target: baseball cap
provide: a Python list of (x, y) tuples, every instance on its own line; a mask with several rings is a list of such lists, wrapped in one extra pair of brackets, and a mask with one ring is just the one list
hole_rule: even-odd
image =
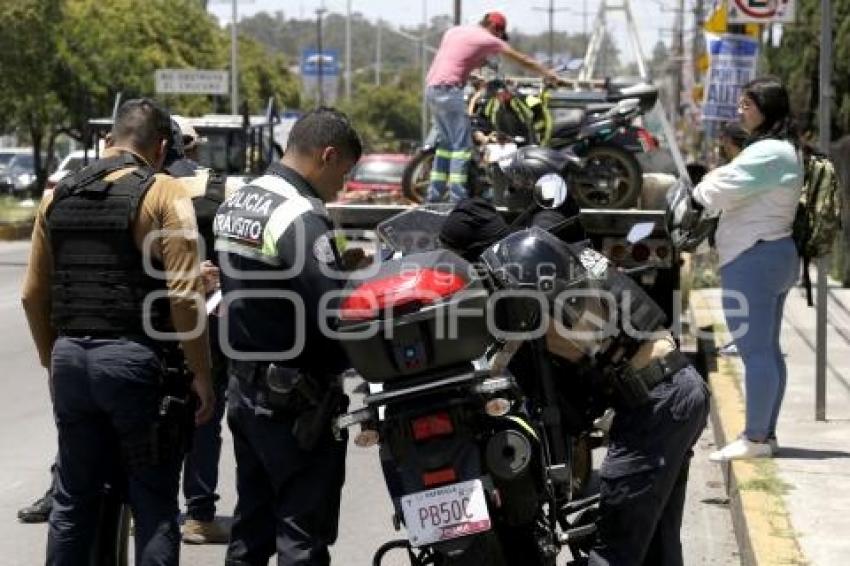
[(205, 142), (206, 140), (200, 137), (197, 132), (186, 117), (176, 115), (172, 115), (173, 120), (177, 123), (182, 135), (184, 148), (186, 150), (191, 150), (197, 145)]
[(484, 18), (486, 23), (493, 26), (496, 30), (501, 32), (502, 39), (507, 40), (506, 27), (507, 29), (507, 20), (503, 13), (496, 11), (493, 11), (486, 13)]

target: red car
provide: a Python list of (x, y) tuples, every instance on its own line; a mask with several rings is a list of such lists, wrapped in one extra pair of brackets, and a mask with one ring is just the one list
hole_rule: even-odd
[(367, 154), (362, 157), (349, 175), (343, 190), (339, 195), (337, 202), (341, 203), (362, 204), (394, 204), (406, 202), (402, 194), (401, 184), (403, 171), (410, 159), (410, 155), (394, 153), (390, 154)]

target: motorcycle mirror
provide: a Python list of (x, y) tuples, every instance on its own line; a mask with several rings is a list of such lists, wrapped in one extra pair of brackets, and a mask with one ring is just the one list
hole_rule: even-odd
[(626, 237), (626, 239), (630, 244), (634, 244), (649, 237), (655, 229), (655, 222), (644, 222), (633, 225)]
[(535, 184), (534, 189), (534, 197), (535, 201), (541, 208), (548, 209), (552, 209), (560, 207), (566, 201), (568, 194), (568, 187), (566, 182), (560, 175), (553, 173), (549, 173), (539, 178)]

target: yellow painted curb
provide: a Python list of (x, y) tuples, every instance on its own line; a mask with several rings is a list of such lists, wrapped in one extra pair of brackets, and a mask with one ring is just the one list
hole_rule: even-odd
[[(733, 523), (743, 563), (747, 566), (798, 565), (807, 564), (799, 545), (782, 495), (787, 488), (778, 477), (775, 461), (766, 460), (742, 460), (721, 464), (731, 506)], [(713, 395), (711, 417), (717, 446), (722, 446), (736, 437), (744, 429), (745, 409), (741, 383), (742, 376), (736, 359), (728, 359), (716, 355), (720, 346), (728, 342), (729, 336), (724, 320), (719, 297), (705, 291), (692, 291), (690, 299), (691, 312), (694, 325), (692, 331), (704, 346), (703, 353), (706, 357), (707, 377)]]

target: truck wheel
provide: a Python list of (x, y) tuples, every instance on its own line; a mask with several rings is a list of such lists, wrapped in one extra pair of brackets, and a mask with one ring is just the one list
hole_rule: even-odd
[(416, 153), (404, 169), (402, 177), (402, 193), (407, 199), (416, 204), (420, 204), (426, 201), (427, 191), (430, 181), (430, 174), (435, 154), (436, 149), (432, 147), (420, 150)]
[(582, 208), (624, 209), (632, 207), (636, 204), (642, 190), (642, 172), (639, 164), (631, 152), (612, 145), (592, 146), (584, 156), (586, 166), (570, 175), (568, 183), (570, 190)]

